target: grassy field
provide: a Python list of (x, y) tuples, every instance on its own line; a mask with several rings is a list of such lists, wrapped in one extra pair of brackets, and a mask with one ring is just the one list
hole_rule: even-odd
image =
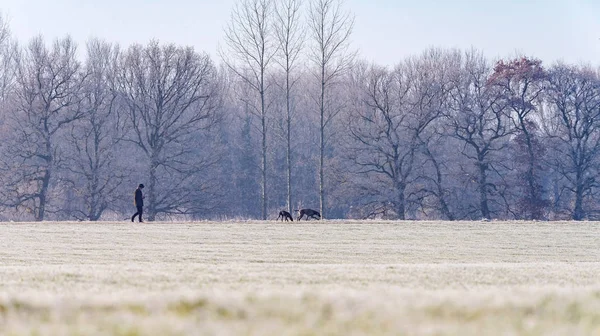
[(600, 335), (600, 223), (462, 222), (344, 222), (330, 221), (287, 224), (272, 222), (230, 222), (133, 224), (129, 223), (0, 223), (0, 335), (570, 335)]

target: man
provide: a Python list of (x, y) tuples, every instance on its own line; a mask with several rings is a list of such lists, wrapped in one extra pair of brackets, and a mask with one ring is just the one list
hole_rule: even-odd
[(144, 184), (139, 184), (138, 188), (135, 190), (134, 203), (137, 209), (137, 212), (132, 216), (131, 221), (134, 222), (135, 217), (139, 215), (139, 222), (143, 222), (142, 218), (143, 210), (143, 201), (144, 197), (142, 193), (142, 189), (144, 188)]

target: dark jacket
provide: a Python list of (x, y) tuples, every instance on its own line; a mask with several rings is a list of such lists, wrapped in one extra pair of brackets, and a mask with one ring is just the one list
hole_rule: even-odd
[(142, 190), (139, 188), (138, 187), (135, 191), (135, 193), (134, 202), (135, 206), (143, 206), (143, 199)]

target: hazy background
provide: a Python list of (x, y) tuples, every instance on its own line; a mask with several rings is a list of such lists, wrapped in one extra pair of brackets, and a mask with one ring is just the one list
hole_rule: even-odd
[[(407, 55), (418, 54), (429, 46), (467, 48), (473, 47), (482, 50), (491, 58), (514, 56), (516, 52), (533, 55), (548, 63), (559, 60), (571, 63), (587, 62), (598, 65), (600, 58), (600, 2), (592, 0), (491, 0), (487, 1), (469, 0), (440, 1), (435, 0), (347, 0), (345, 7), (356, 15), (355, 29), (351, 39), (363, 58), (382, 64), (393, 65)], [(205, 0), (103, 0), (0, 0), (0, 10), (8, 19), (13, 35), (20, 41), (26, 41), (33, 36), (41, 34), (48, 40), (70, 34), (81, 45), (90, 37), (97, 37), (127, 45), (134, 42), (145, 43), (153, 37), (165, 42), (194, 46), (215, 56), (218, 44), (223, 41), (223, 28), (229, 18), (234, 0), (209, 1)]]

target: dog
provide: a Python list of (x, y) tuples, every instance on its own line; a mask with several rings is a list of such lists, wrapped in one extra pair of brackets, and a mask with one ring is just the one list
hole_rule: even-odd
[(283, 222), (284, 218), (287, 223), (288, 219), (292, 221), (292, 222), (294, 221), (292, 215), (288, 212), (284, 210), (281, 210), (279, 213), (277, 220), (279, 220), (280, 217)]
[(315, 210), (309, 209), (302, 209), (298, 210), (299, 212), (299, 217), (296, 219), (299, 221), (304, 217), (302, 216), (306, 216), (306, 220), (310, 219), (309, 218), (309, 217), (319, 219), (320, 221), (321, 217), (321, 216), (319, 212)]

